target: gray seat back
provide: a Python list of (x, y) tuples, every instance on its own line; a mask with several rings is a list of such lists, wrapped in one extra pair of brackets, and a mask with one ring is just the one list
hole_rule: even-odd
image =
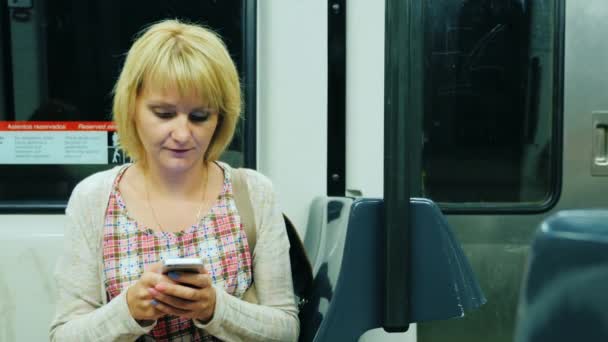
[(572, 210), (560, 212), (546, 219), (541, 225), (533, 241), (519, 305), (516, 338), (517, 342), (556, 341), (608, 341), (608, 293), (605, 289), (608, 285), (608, 210)]
[[(334, 228), (345, 233), (342, 253), (332, 257), (342, 259), (338, 262), (323, 258), (324, 252), (318, 253), (320, 259), (314, 262), (319, 265), (315, 278), (313, 298), (303, 314), (301, 341), (356, 341), (365, 331), (380, 327), (382, 323), (382, 315), (384, 280), (383, 270), (384, 260), (383, 248), (384, 244), (383, 201), (378, 199), (358, 199), (351, 204), (348, 222), (337, 221), (343, 226)], [(403, 248), (411, 248), (412, 255), (411, 313), (411, 322), (417, 322), (462, 317), (465, 310), (476, 308), (484, 303), (485, 299), (473, 275), (469, 265), (459, 245), (438, 208), (429, 200), (412, 198), (412, 245)]]

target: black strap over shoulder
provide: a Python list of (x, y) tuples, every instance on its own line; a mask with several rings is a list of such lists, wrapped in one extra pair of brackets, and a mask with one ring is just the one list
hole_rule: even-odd
[(308, 258), (302, 241), (295, 227), (289, 218), (284, 213), (283, 216), (290, 245), (290, 248), (289, 252), (292, 272), (292, 276), (294, 291), (300, 299), (300, 307), (304, 304), (303, 300), (306, 300), (312, 294), (313, 278), (312, 267)]

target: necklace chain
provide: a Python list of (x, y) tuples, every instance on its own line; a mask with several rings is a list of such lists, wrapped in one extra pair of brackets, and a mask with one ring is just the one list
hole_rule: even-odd
[[(144, 173), (144, 185), (146, 193), (147, 202), (151, 212), (156, 224), (161, 232), (166, 232), (163, 228), (151, 202), (147, 178)], [(197, 211), (196, 218), (197, 225), (200, 221), (200, 217), (203, 206), (205, 202), (205, 196), (207, 188), (208, 182), (209, 167), (207, 165), (206, 170), (204, 176), (204, 180), (202, 193), (199, 207)]]

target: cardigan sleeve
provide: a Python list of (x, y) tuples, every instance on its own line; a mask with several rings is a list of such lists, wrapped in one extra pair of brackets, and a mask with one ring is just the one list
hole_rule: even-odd
[(196, 326), (205, 330), (212, 335), (222, 340), (231, 341), (296, 341), (299, 334), (299, 323), (298, 314), (292, 281), (289, 254), (289, 243), (281, 210), (277, 204), (272, 186), (268, 179), (255, 171), (247, 170), (247, 181), (250, 192), (256, 224), (257, 242), (253, 256), (253, 276), (260, 305), (246, 302), (228, 294), (216, 286), (216, 307), (213, 319), (206, 324), (202, 324), (198, 321), (194, 320)]
[(99, 205), (104, 199), (104, 191), (96, 191), (99, 187), (100, 177), (93, 177), (82, 182), (74, 189), (66, 209), (66, 221), (64, 235), (64, 251), (57, 264), (55, 271), (55, 277), (57, 289), (56, 298), (56, 314), (50, 328), (50, 341), (132, 341), (151, 330), (154, 326), (141, 327), (131, 316), (127, 305), (126, 290), (109, 302), (104, 304), (103, 292), (99, 271), (99, 265), (101, 256), (100, 233), (97, 229), (102, 229), (101, 223), (94, 219), (100, 210)]

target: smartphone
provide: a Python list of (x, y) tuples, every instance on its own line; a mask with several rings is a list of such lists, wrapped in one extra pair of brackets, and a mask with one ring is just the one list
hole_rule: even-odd
[(163, 275), (171, 271), (178, 272), (202, 273), (204, 269), (203, 261), (199, 258), (168, 258), (163, 261), (162, 271)]

